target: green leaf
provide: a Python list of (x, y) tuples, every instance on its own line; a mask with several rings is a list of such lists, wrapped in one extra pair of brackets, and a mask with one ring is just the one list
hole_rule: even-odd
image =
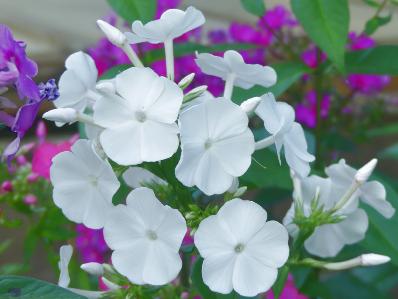
[(27, 277), (19, 276), (11, 276), (0, 276), (0, 298), (7, 299), (17, 298), (30, 299), (74, 299), (83, 299), (86, 298), (71, 292), (66, 289), (50, 283), (43, 281)]
[(370, 6), (375, 7), (379, 7), (380, 3), (375, 0), (364, 0), (362, 1)]
[(283, 290), (284, 287), (289, 273), (289, 268), (286, 264), (285, 266), (284, 265), (278, 272), (278, 276), (276, 281), (272, 288), (272, 291), (273, 289), (275, 299), (278, 299)]
[(308, 35), (324, 52), (326, 52), (329, 58), (341, 72), (344, 72), (344, 59), (345, 49), (349, 26), (349, 9), (347, 0), (291, 0), (292, 10)]
[[(228, 50), (237, 50), (235, 51), (244, 50), (258, 48), (258, 46), (253, 44), (241, 43), (233, 43), (217, 44), (209, 46), (210, 45), (204, 45), (196, 43), (189, 42), (185, 43), (174, 43), (174, 57), (180, 57), (188, 55), (192, 55), (196, 53), (194, 52), (205, 53), (224, 52)], [(156, 61), (164, 59), (164, 49), (155, 49), (145, 53), (145, 58), (144, 60), (146, 64), (150, 64)]]
[(378, 137), (382, 136), (393, 135), (398, 134), (398, 124), (392, 124), (381, 127), (372, 129), (370, 129), (366, 134), (366, 136), (369, 137)]
[[(398, 213), (396, 212), (391, 219), (386, 219), (375, 210), (367, 205), (363, 205), (363, 208), (368, 215), (369, 221), (369, 228), (365, 238), (359, 245), (369, 251), (389, 256), (393, 264), (398, 265), (398, 235), (395, 230), (398, 226)], [(374, 178), (381, 182), (385, 187), (387, 194), (386, 198), (398, 212), (398, 194), (387, 181), (379, 177), (374, 176)]]
[(398, 46), (394, 45), (382, 45), (384, 46), (379, 46), (369, 49), (357, 51), (348, 52), (346, 55), (346, 63), (347, 73), (368, 74), (379, 74), (398, 75), (398, 63), (394, 63), (398, 56)]
[(381, 152), (380, 152), (378, 156), (382, 158), (393, 159), (398, 160), (398, 143), (395, 144), (385, 149)]
[(377, 31), (379, 27), (383, 26), (387, 24), (391, 21), (392, 18), (392, 14), (390, 14), (390, 15), (382, 17), (383, 16), (376, 16), (367, 21), (366, 25), (365, 26), (365, 32), (367, 35), (371, 35)]
[(265, 4), (265, 0), (241, 0), (241, 3), (245, 10), (250, 13), (260, 17), (264, 15), (266, 10)]
[(275, 70), (277, 74), (277, 82), (273, 87), (267, 88), (260, 86), (256, 86), (248, 90), (236, 87), (234, 89), (233, 99), (235, 103), (239, 104), (245, 100), (249, 98), (262, 95), (268, 92), (272, 92), (277, 98), (279, 96), (302, 77), (302, 75), (309, 71), (308, 67), (300, 62), (285, 62), (287, 63), (282, 63), (271, 65)]
[(131, 67), (133, 66), (129, 64), (122, 64), (113, 67), (105, 72), (105, 73), (101, 75), (101, 80), (111, 79), (115, 77), (120, 73), (126, 70)]
[(148, 22), (154, 19), (155, 14), (157, 5), (157, 1), (155, 0), (107, 0), (108, 3), (117, 14), (127, 21), (132, 22), (136, 20), (140, 20), (144, 23)]
[(246, 173), (240, 178), (241, 184), (250, 188), (268, 188), (273, 187), (283, 189), (290, 189), (291, 191), (292, 186), (289, 169), (284, 161), (280, 166), (276, 153), (268, 149), (263, 149), (254, 153), (252, 162), (250, 167)]

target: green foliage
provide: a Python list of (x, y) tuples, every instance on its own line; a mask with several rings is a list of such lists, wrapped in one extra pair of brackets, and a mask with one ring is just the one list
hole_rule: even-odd
[(398, 46), (394, 45), (382, 45), (384, 46), (379, 46), (369, 49), (358, 51), (350, 52), (346, 54), (346, 65), (348, 73), (366, 74), (377, 74), (398, 75), (398, 64), (393, 62), (398, 58)]
[(367, 21), (367, 22), (365, 26), (365, 32), (367, 35), (371, 35), (376, 32), (379, 28), (387, 24), (391, 21), (392, 17), (392, 14), (382, 17), (383, 16), (376, 16)]
[(265, 4), (265, 0), (241, 0), (241, 3), (245, 10), (250, 13), (259, 17), (263, 16), (266, 10)]
[(379, 155), (382, 158), (386, 158), (391, 159), (398, 160), (398, 143), (395, 144), (383, 150)]
[(113, 67), (105, 72), (101, 77), (102, 80), (111, 79), (115, 77), (120, 73), (126, 70), (131, 67), (133, 66), (129, 64), (122, 64)]
[(239, 104), (245, 100), (249, 98), (262, 95), (268, 92), (272, 92), (277, 98), (279, 96), (300, 79), (304, 73), (308, 73), (309, 69), (301, 62), (286, 62), (282, 63), (271, 65), (275, 70), (277, 74), (277, 82), (273, 87), (267, 88), (260, 86), (255, 86), (248, 90), (236, 87), (234, 89), (233, 99), (235, 103)]
[(330, 59), (341, 72), (344, 72), (344, 59), (345, 49), (349, 26), (349, 9), (347, 0), (291, 0), (291, 4), (293, 12), (308, 35), (323, 51), (327, 53)]
[(84, 297), (73, 293), (68, 290), (53, 284), (43, 281), (31, 278), (20, 276), (0, 276), (0, 298), (7, 299), (15, 298), (28, 299), (52, 299), (56, 298), (59, 299), (84, 299)]
[(153, 20), (156, 10), (157, 1), (155, 0), (107, 0), (108, 3), (116, 13), (128, 22), (132, 22), (136, 20), (140, 20), (144, 23)]
[(394, 123), (393, 124), (389, 124), (384, 126), (368, 130), (366, 133), (366, 136), (370, 138), (374, 137), (378, 137), (392, 135), (398, 134), (398, 124)]
[(283, 290), (284, 287), (289, 273), (289, 269), (288, 265), (284, 265), (278, 272), (278, 276), (277, 279), (272, 288), (274, 295), (275, 299), (278, 299)]

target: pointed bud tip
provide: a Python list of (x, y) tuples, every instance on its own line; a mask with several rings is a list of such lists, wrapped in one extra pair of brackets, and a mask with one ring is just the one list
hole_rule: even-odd
[(261, 97), (254, 97), (249, 99), (248, 99), (241, 103), (240, 106), (247, 114), (249, 114), (255, 111), (257, 107), (260, 103), (261, 101)]
[(375, 168), (377, 164), (378, 160), (374, 158), (375, 159), (373, 159), (367, 163), (356, 172), (355, 176), (355, 180), (360, 183), (363, 183), (367, 181), (371, 175)]
[(102, 20), (97, 20), (97, 24), (98, 26), (110, 42), (115, 45), (119, 47), (123, 46), (126, 43), (127, 39), (125, 35), (117, 28), (106, 22)]
[(56, 108), (58, 109), (53, 109), (44, 113), (42, 117), (47, 120), (62, 123), (71, 123), (76, 121), (77, 119), (78, 114), (76, 110), (72, 108)]
[(365, 266), (374, 266), (384, 264), (390, 262), (391, 258), (387, 256), (373, 253), (369, 253), (371, 254), (363, 254), (361, 257), (362, 265)]
[(94, 262), (91, 262), (83, 264), (80, 267), (82, 270), (92, 275), (97, 276), (102, 276), (104, 273), (104, 269), (102, 265), (102, 264)]

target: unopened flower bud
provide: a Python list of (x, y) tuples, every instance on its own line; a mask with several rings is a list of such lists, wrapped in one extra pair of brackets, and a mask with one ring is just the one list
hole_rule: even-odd
[(190, 297), (189, 293), (187, 292), (182, 292), (180, 298), (183, 299), (189, 299)]
[(27, 164), (28, 162), (25, 156), (24, 155), (20, 155), (16, 157), (16, 160), (19, 166), (23, 166)]
[(76, 110), (71, 108), (58, 108), (49, 111), (43, 114), (43, 118), (52, 121), (62, 123), (72, 123), (78, 120), (77, 119), (78, 114)]
[(116, 88), (113, 80), (104, 80), (97, 83), (96, 88), (99, 91), (106, 94), (112, 94), (116, 93)]
[(104, 273), (104, 268), (102, 265), (102, 264), (94, 262), (91, 262), (83, 264), (80, 267), (82, 270), (90, 274), (98, 277), (103, 275)]
[(37, 198), (36, 196), (32, 194), (29, 194), (24, 197), (23, 202), (27, 205), (33, 205), (37, 204)]
[(12, 192), (13, 190), (13, 185), (11, 181), (8, 180), (4, 181), (1, 185), (1, 189), (2, 191), (7, 193), (8, 192)]
[(104, 21), (100, 20), (97, 20), (97, 24), (101, 30), (110, 42), (116, 46), (120, 47), (124, 45), (126, 43), (127, 39), (125, 35), (117, 28)]
[(203, 94), (207, 89), (208, 87), (206, 85), (202, 85), (193, 89), (187, 93), (184, 97), (183, 102), (187, 102), (196, 98)]
[(377, 164), (378, 160), (377, 159), (373, 159), (370, 161), (358, 170), (355, 175), (355, 180), (360, 183), (363, 183), (367, 181), (371, 175), (375, 168)]
[(255, 97), (248, 99), (241, 103), (240, 106), (242, 109), (246, 114), (250, 114), (254, 112), (261, 101), (261, 97)]
[(365, 266), (374, 266), (384, 264), (390, 262), (391, 258), (387, 256), (383, 255), (375, 254), (376, 253), (371, 253), (369, 254), (365, 254), (361, 255), (362, 265)]
[(116, 290), (120, 288), (120, 286), (116, 284), (104, 277), (101, 277), (102, 281), (109, 290)]
[(30, 173), (27, 177), (28, 184), (29, 183), (33, 183), (37, 181), (39, 177), (39, 175), (35, 173)]
[(192, 73), (186, 76), (182, 79), (180, 81), (178, 84), (178, 86), (182, 89), (184, 89), (190, 85), (193, 80), (195, 76), (195, 73)]

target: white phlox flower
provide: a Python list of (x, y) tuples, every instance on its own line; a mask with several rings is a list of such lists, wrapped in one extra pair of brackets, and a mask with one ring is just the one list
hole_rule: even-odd
[(307, 147), (308, 148), (303, 129), (301, 125), (294, 121), (295, 117), (294, 109), (286, 103), (276, 101), (272, 93), (269, 93), (262, 96), (262, 100), (254, 112), (263, 120), (266, 131), (272, 135), (256, 143), (256, 150), (261, 149), (271, 145), (275, 144), (279, 161), (280, 161), (280, 153), (283, 146), (286, 161), (289, 167), (301, 176), (307, 176), (310, 171), (309, 163), (314, 161), (315, 157), (308, 153)]
[(204, 73), (210, 75), (218, 77), (222, 79), (226, 82), (224, 94), (225, 98), (231, 99), (233, 88), (234, 85), (245, 89), (249, 89), (255, 85), (260, 85), (265, 87), (269, 87), (275, 84), (277, 79), (277, 75), (274, 69), (268, 66), (264, 66), (257, 64), (246, 64), (241, 56), (237, 51), (229, 50), (224, 53), (224, 57), (221, 57), (206, 53), (197, 54), (196, 63)]
[[(375, 209), (375, 210), (386, 218), (390, 218), (395, 214), (395, 209), (390, 202), (386, 200), (386, 191), (384, 187), (380, 182), (376, 181), (361, 181), (357, 191), (354, 196), (358, 197), (361, 201)], [(325, 169), (326, 174), (328, 175), (335, 185), (342, 189), (348, 189), (354, 182), (358, 176), (356, 176), (357, 172), (354, 168), (346, 164), (345, 160), (341, 159), (339, 162), (330, 166)]]
[[(340, 222), (332, 224), (327, 224), (317, 227), (314, 232), (304, 243), (305, 249), (311, 254), (322, 257), (333, 257), (337, 255), (345, 245), (353, 244), (358, 242), (364, 238), (368, 227), (368, 218), (364, 210), (358, 208), (358, 200), (354, 197), (350, 202), (335, 214), (346, 218)], [(325, 210), (331, 210), (339, 200), (346, 193), (348, 188), (342, 188), (334, 183), (331, 178), (324, 178), (317, 176), (310, 176), (298, 180), (295, 185), (294, 195), (295, 201), (299, 200), (302, 202), (304, 214), (309, 217), (311, 210), (311, 202), (315, 197), (318, 190), (319, 193), (319, 205), (323, 205)], [(293, 223), (295, 208), (293, 203), (286, 215), (283, 222), (291, 235), (295, 237), (298, 233), (298, 227)]]
[(181, 113), (179, 121), (181, 144), (181, 157), (175, 172), (177, 179), (185, 185), (190, 187), (195, 185), (207, 195), (220, 194), (228, 190), (231, 186), (235, 178), (245, 174), (251, 163), (251, 155), (254, 150), (254, 138), (252, 133), (248, 126), (248, 118), (246, 114), (239, 106), (224, 98), (217, 98), (215, 99), (207, 100), (200, 104), (195, 105)]
[(106, 154), (113, 160), (121, 165), (136, 165), (145, 161), (150, 162), (159, 161), (171, 157), (177, 150), (179, 145), (177, 124), (175, 123), (182, 103), (183, 94), (180, 88), (173, 82), (156, 74), (150, 68), (139, 68), (133, 67), (117, 75), (115, 82), (115, 87), (117, 94), (105, 94), (94, 104), (94, 122), (106, 129), (100, 135), (100, 142)]
[(186, 223), (184, 218), (178, 210), (163, 205), (155, 196), (154, 192), (148, 188), (142, 187), (133, 190), (127, 197), (126, 201), (126, 205), (118, 205), (110, 214), (104, 228), (104, 238), (109, 247), (113, 250), (112, 257), (112, 261), (113, 265), (117, 271), (128, 278), (132, 283), (141, 285), (145, 284), (158, 285), (162, 285), (168, 283), (176, 278), (182, 266), (181, 258), (178, 252), (187, 229)]
[(87, 108), (91, 108), (94, 102), (100, 97), (100, 93), (95, 88), (98, 76), (98, 72), (93, 59), (86, 53), (80, 51), (70, 55), (65, 62), (66, 69), (61, 76), (58, 84), (59, 86), (59, 92), (60, 96), (53, 102), (57, 108), (72, 108), (82, 113)]
[(106, 219), (106, 215), (113, 208), (112, 198), (120, 186), (119, 182), (108, 161), (101, 159), (94, 151), (91, 142), (87, 140), (80, 139), (72, 146), (71, 151), (62, 152), (54, 157), (52, 161), (53, 163), (50, 169), (50, 175), (51, 181), (54, 187), (53, 194), (54, 203), (60, 208), (68, 219), (77, 223), (82, 223), (90, 228), (97, 229), (103, 227)]
[(250, 297), (255, 296), (270, 289), (276, 280), (279, 268), (283, 266), (287, 260), (289, 255), (288, 234), (285, 227), (276, 221), (267, 221), (267, 213), (262, 207), (251, 201), (245, 201), (237, 198), (225, 203), (218, 213), (203, 220), (200, 224), (194, 236), (194, 242), (204, 260), (202, 267), (203, 282), (213, 291), (218, 293), (227, 294), (234, 290), (241, 295)]

